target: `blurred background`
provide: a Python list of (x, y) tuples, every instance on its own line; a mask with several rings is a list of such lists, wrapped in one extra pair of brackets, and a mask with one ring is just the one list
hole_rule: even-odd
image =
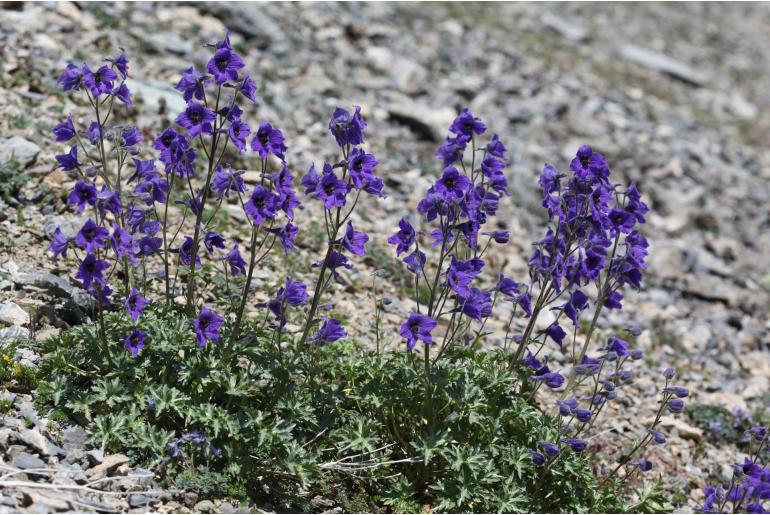
[[(244, 117), (270, 120), (287, 134), (289, 167), (299, 176), (314, 162), (335, 157), (325, 123), (335, 106), (361, 105), (368, 121), (368, 147), (380, 160), (379, 174), (386, 179), (388, 199), (364, 205), (358, 223), (373, 234), (373, 248), (364, 266), (353, 274), (337, 309), (366, 321), (366, 293), (356, 286), (367, 282), (372, 270), (392, 265), (392, 250), (384, 245), (399, 218), (412, 211), (439, 169), (434, 153), (459, 109), (467, 105), (509, 146), (511, 198), (502, 204), (498, 223), (512, 232), (512, 243), (494, 257), (510, 276), (525, 277), (530, 241), (539, 237), (544, 217), (536, 181), (545, 161), (564, 170), (580, 144), (588, 144), (607, 156), (616, 182), (636, 182), (651, 209), (646, 234), (651, 243), (649, 279), (640, 295), (629, 294), (623, 313), (607, 315), (605, 327), (634, 323), (644, 329), (640, 339), (648, 355), (637, 386), (641, 394), (654, 392), (653, 376), (664, 366), (676, 366), (694, 395), (687, 417), (666, 421), (674, 436), (656, 458), (673, 476), (673, 499), (692, 510), (705, 480), (728, 477), (747, 417), (766, 418), (770, 393), (770, 35), (770, 5), (763, 3), (449, 3), (136, 3), (0, 2), (0, 296), (31, 305), (48, 305), (40, 280), (20, 279), (20, 268), (66, 277), (69, 271), (52, 268), (45, 255), (53, 228), (69, 216), (60, 199), (73, 180), (54, 168), (54, 155), (64, 150), (52, 142), (49, 129), (69, 114), (84, 116), (87, 110), (59, 90), (56, 79), (68, 62), (97, 62), (124, 47), (131, 63), (129, 84), (137, 107), (120, 115), (134, 120), (149, 140), (172, 122), (185, 103), (172, 87), (191, 63), (204, 69), (209, 53), (202, 44), (222, 39), (226, 29), (257, 85), (260, 104)], [(57, 307), (38, 323), (48, 332), (75, 322)], [(613, 435), (631, 438), (638, 425), (621, 420), (608, 422)], [(388, 315), (392, 325), (401, 319), (407, 307), (396, 303)], [(24, 325), (2, 320), (0, 338)], [(395, 283), (385, 288), (397, 297), (405, 294)], [(250, 157), (239, 161), (244, 169), (254, 164)], [(356, 325), (362, 338), (370, 324)], [(636, 414), (633, 398), (625, 406)]]

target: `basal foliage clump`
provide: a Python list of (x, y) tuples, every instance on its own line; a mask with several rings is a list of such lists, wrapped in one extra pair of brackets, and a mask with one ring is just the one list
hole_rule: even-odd
[[(106, 450), (123, 452), (173, 483), (209, 495), (269, 499), (283, 509), (309, 511), (314, 494), (336, 499), (345, 510), (422, 511), (664, 511), (669, 509), (662, 487), (653, 480), (634, 493), (628, 480), (654, 468), (641, 454), (648, 445), (667, 442), (657, 428), (664, 412), (682, 413), (687, 390), (672, 384), (674, 370), (665, 369), (655, 420), (597, 477), (591, 467), (596, 420), (634, 378), (629, 366), (643, 355), (633, 344), (637, 327), (603, 336), (598, 326), (602, 310), (621, 310), (625, 289), (642, 287), (648, 244), (640, 229), (648, 209), (635, 186), (612, 184), (606, 158), (588, 146), (580, 147), (566, 174), (547, 164), (539, 181), (549, 226), (529, 258), (529, 280), (517, 281), (487, 267), (486, 253), (510, 240), (507, 230), (488, 229), (508, 191), (507, 150), (497, 135), (487, 136), (487, 125), (464, 108), (437, 154), (443, 172), (420, 202), (415, 216), (404, 217), (388, 241), (402, 261), (416, 298), (400, 328), (383, 327), (380, 314), (389, 299), (377, 298), (372, 322), (374, 351), (350, 341), (342, 320), (327, 309), (341, 275), (366, 253), (369, 236), (354, 226), (356, 206), (385, 195), (377, 158), (366, 149), (366, 123), (359, 107), (335, 109), (327, 125), (339, 151), (335, 161), (311, 166), (298, 182), (290, 169), (285, 134), (267, 120), (249, 127), (246, 99), (256, 104), (257, 84), (241, 71), (245, 65), (226, 37), (212, 46), (205, 73), (189, 67), (177, 85), (188, 106), (153, 142), (161, 167), (141, 145), (144, 136), (134, 127), (113, 122), (115, 110), (132, 105), (127, 58), (122, 52), (98, 68), (69, 64), (59, 79), (65, 90), (83, 93), (96, 118), (78, 129), (72, 116), (54, 128), (55, 140), (72, 144), (69, 151), (56, 157), (60, 167), (78, 179), (67, 202), (90, 217), (76, 235), (55, 232), (51, 248), (54, 259), (74, 257), (75, 278), (94, 297), (93, 323), (74, 328), (47, 342), (40, 398), (87, 428), (92, 443)], [(318, 262), (278, 279), (257, 317), (248, 316), (255, 269), (294, 253), (302, 210), (296, 187), (319, 205), (324, 220), (306, 220), (326, 237)], [(504, 306), (506, 322), (502, 348), (484, 351), (490, 316)], [(231, 159), (251, 149), (261, 174), (251, 188)], [(217, 224), (223, 206), (242, 210), (246, 223), (232, 231)], [(312, 270), (316, 280), (308, 284), (295, 277)], [(406, 349), (383, 350), (398, 340)], [(544, 389), (553, 400), (542, 403)]]

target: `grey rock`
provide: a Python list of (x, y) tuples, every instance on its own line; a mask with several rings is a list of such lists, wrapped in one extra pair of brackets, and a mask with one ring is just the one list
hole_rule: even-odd
[(30, 334), (29, 330), (25, 328), (16, 326), (12, 326), (0, 330), (0, 341), (8, 341), (25, 340), (29, 338)]
[(683, 63), (663, 54), (647, 49), (633, 45), (628, 44), (621, 47), (620, 53), (625, 58), (633, 62), (664, 73), (690, 84), (701, 87), (707, 84), (708, 80), (706, 75)]
[(235, 507), (232, 504), (225, 502), (219, 505), (219, 512), (225, 514), (229, 514), (236, 513)]
[(573, 19), (568, 21), (551, 13), (545, 13), (541, 18), (541, 22), (547, 27), (557, 32), (570, 41), (575, 42), (581, 42), (587, 39), (588, 35), (587, 31), (582, 27)]
[(161, 104), (165, 105), (170, 117), (175, 117), (186, 109), (186, 104), (178, 92), (164, 83), (152, 81), (140, 81), (136, 80), (131, 82), (130, 86), (135, 95), (142, 98), (145, 104), (152, 109), (156, 111), (160, 109)]
[(29, 323), (30, 319), (29, 315), (25, 310), (15, 303), (10, 301), (5, 301), (0, 303), (0, 322), (1, 322), (11, 325), (23, 326)]
[(146, 507), (153, 501), (145, 495), (141, 494), (131, 494), (128, 499), (129, 506), (133, 508)]
[(68, 238), (74, 238), (82, 226), (88, 219), (88, 217), (78, 217), (54, 215), (45, 217), (42, 225), (44, 234), (47, 238), (52, 239), (54, 233), (57, 228), (60, 228), (62, 235)]
[(86, 459), (86, 454), (84, 450), (79, 448), (70, 448), (65, 456), (64, 463), (71, 464), (83, 464)]
[(405, 101), (391, 104), (386, 109), (391, 120), (409, 127), (418, 138), (426, 141), (430, 141), (438, 143), (442, 140), (444, 133), (456, 114), (452, 109), (448, 108), (433, 109), (429, 107), (406, 100)]
[[(85, 444), (87, 436), (86, 432), (81, 426), (70, 426), (60, 432), (60, 438), (64, 449), (82, 449)], [(83, 451), (83, 457), (85, 457), (85, 451)]]
[(47, 464), (43, 460), (33, 455), (26, 452), (22, 452), (14, 458), (11, 463), (15, 467), (25, 470), (45, 468)]
[(43, 457), (52, 456), (62, 456), (65, 454), (64, 450), (57, 446), (44, 436), (36, 429), (23, 429), (18, 432), (16, 439), (34, 450)]
[(217, 511), (216, 506), (212, 501), (207, 500), (203, 500), (195, 504), (193, 510), (198, 513), (214, 513)]
[(0, 164), (5, 164), (15, 160), (22, 168), (25, 168), (34, 162), (41, 149), (38, 145), (19, 136), (14, 136), (0, 142)]
[(90, 450), (86, 453), (89, 462), (91, 466), (95, 466), (101, 464), (104, 460), (104, 455), (103, 451), (96, 449)]
[(130, 459), (126, 456), (121, 454), (105, 455), (103, 462), (95, 466), (88, 471), (89, 479), (94, 480), (101, 479), (115, 472), (119, 467), (128, 463)]
[(265, 50), (274, 41), (280, 41), (286, 38), (280, 27), (263, 9), (254, 9), (251, 5), (234, 2), (203, 2), (196, 5), (203, 14), (211, 14), (220, 19), (228, 28), (245, 36), (259, 49)]

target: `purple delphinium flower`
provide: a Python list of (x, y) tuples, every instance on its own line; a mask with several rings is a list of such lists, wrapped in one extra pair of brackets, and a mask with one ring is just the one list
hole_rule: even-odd
[(207, 231), (204, 236), (204, 244), (206, 248), (209, 252), (213, 252), (214, 248), (224, 249), (226, 245), (225, 239), (221, 235), (215, 231)]
[(278, 200), (277, 195), (260, 185), (255, 185), (254, 190), (245, 204), (245, 208), (246, 214), (250, 216), (256, 226), (263, 224), (266, 220), (270, 220), (276, 215), (278, 207), (277, 204)]
[(457, 260), (454, 255), (447, 271), (447, 281), (452, 291), (462, 296), (467, 296), (469, 293), (469, 286), (473, 280), (481, 271), (484, 265), (484, 261), (478, 258), (474, 258), (464, 261)]
[(283, 160), (285, 152), (287, 148), (284, 142), (284, 136), (282, 132), (267, 122), (263, 121), (252, 139), (251, 144), (252, 150), (258, 154), (261, 159), (267, 159), (268, 155), (272, 153)]
[(83, 74), (81, 68), (73, 64), (68, 64), (61, 74), (57, 82), (61, 84), (64, 91), (77, 90), (83, 85)]
[(55, 141), (60, 142), (65, 142), (70, 140), (75, 137), (77, 133), (73, 123), (71, 115), (68, 116), (66, 121), (59, 124), (55, 126), (52, 130), (55, 136)]
[(549, 457), (554, 457), (560, 455), (560, 450), (558, 445), (548, 442), (543, 441), (539, 441), (538, 444), (543, 450), (545, 454)]
[(194, 98), (202, 101), (205, 97), (205, 87), (211, 80), (208, 75), (198, 72), (193, 66), (184, 71), (182, 77), (176, 87), (177, 90), (183, 93), (184, 100), (189, 103)]
[(193, 321), (193, 325), (197, 340), (198, 347), (204, 347), (209, 342), (217, 343), (220, 338), (219, 330), (224, 320), (224, 319), (204, 306), (201, 311), (198, 317)]
[(294, 225), (289, 221), (284, 225), (276, 228), (268, 229), (268, 231), (276, 235), (284, 250), (286, 256), (296, 250), (295, 240), (299, 230), (298, 226)]
[(354, 187), (361, 190), (374, 176), (374, 170), (378, 164), (378, 162), (374, 155), (365, 153), (362, 148), (356, 148), (351, 151), (348, 166), (351, 179)]
[(113, 81), (117, 79), (118, 77), (117, 73), (108, 66), (105, 65), (100, 67), (96, 72), (92, 72), (86, 64), (83, 64), (82, 69), (83, 82), (90, 90), (94, 98), (96, 98), (103, 94), (110, 94), (113, 89)]
[(471, 288), (467, 296), (462, 296), (458, 295), (457, 300), (458, 306), (457, 311), (461, 312), (470, 318), (479, 321), (491, 314), (492, 302), (492, 296), (490, 292), (477, 289), (478, 288)]
[(128, 108), (133, 107), (132, 100), (132, 94), (128, 87), (125, 83), (121, 83), (120, 86), (113, 91), (113, 95), (117, 98)]
[(453, 133), (467, 141), (474, 135), (482, 135), (486, 130), (486, 125), (479, 119), (474, 117), (468, 108), (464, 108), (459, 116), (454, 120), (449, 129)]
[(537, 451), (529, 450), (531, 459), (533, 464), (538, 467), (545, 465), (546, 459), (544, 455), (544, 454)]
[(364, 142), (364, 132), (366, 124), (361, 114), (361, 110), (360, 106), (354, 106), (354, 113), (352, 114), (346, 110), (340, 107), (336, 108), (329, 122), (328, 127), (331, 133), (340, 147), (344, 147), (348, 145), (354, 146), (359, 145)]
[(321, 178), (318, 182), (315, 191), (315, 196), (323, 202), (326, 209), (331, 209), (335, 207), (341, 207), (345, 205), (347, 194), (350, 188), (348, 184), (336, 176), (329, 165), (324, 164), (324, 172)]
[(73, 145), (68, 153), (64, 154), (56, 155), (55, 158), (59, 164), (62, 169), (66, 171), (70, 171), (80, 167), (82, 164), (77, 158), (78, 151), (77, 146)]
[(469, 178), (464, 175), (460, 174), (456, 168), (449, 166), (444, 171), (441, 178), (436, 183), (436, 191), (441, 194), (446, 202), (450, 202), (462, 199), (464, 197), (471, 186), (471, 182)]
[(106, 228), (99, 226), (89, 218), (77, 234), (75, 238), (75, 243), (82, 248), (85, 249), (87, 253), (94, 253), (95, 250), (103, 248), (107, 239), (109, 236), (109, 232)]
[(240, 87), (240, 90), (243, 95), (253, 103), (257, 105), (257, 101), (255, 95), (257, 87), (253, 81), (248, 74), (245, 75)]
[(386, 242), (391, 245), (396, 245), (396, 251), (398, 257), (403, 253), (407, 252), (415, 241), (416, 237), (416, 232), (410, 223), (403, 217), (399, 222), (399, 231), (390, 237)]
[(425, 345), (432, 345), (433, 342), (431, 334), (432, 330), (437, 326), (437, 322), (432, 318), (428, 316), (411, 312), (406, 322), (401, 325), (400, 334), (406, 341), (408, 350), (412, 351), (418, 340), (423, 341)]
[(365, 245), (369, 241), (369, 236), (363, 232), (355, 231), (351, 222), (349, 221), (347, 225), (346, 231), (342, 241), (344, 247), (352, 253), (359, 256), (363, 256), (366, 254)]
[(268, 307), (275, 316), (278, 321), (282, 324), (286, 321), (283, 310), (285, 305), (298, 306), (308, 301), (309, 297), (306, 284), (299, 281), (292, 281), (290, 277), (286, 277), (283, 285), (278, 291), (274, 298), (263, 304), (257, 304), (257, 307)]
[(233, 172), (231, 168), (218, 167), (211, 182), (211, 189), (216, 195), (218, 200), (228, 195), (231, 190), (234, 190), (242, 193), (246, 190), (241, 173)]
[(57, 226), (53, 234), (52, 243), (51, 241), (50, 250), (53, 253), (52, 260), (56, 260), (58, 256), (63, 256), (66, 260), (67, 254), (68, 246), (70, 239), (66, 238), (63, 234), (60, 227)]
[(330, 343), (338, 340), (347, 337), (347, 333), (339, 320), (325, 318), (323, 324), (319, 330), (309, 341), (324, 343)]
[(489, 238), (499, 244), (504, 244), (508, 242), (510, 237), (510, 231), (504, 230), (496, 230), (494, 231), (484, 232), (480, 234), (482, 234), (491, 237)]
[(564, 330), (558, 323), (554, 322), (546, 328), (544, 332), (556, 342), (559, 346), (560, 350), (564, 349), (563, 348), (563, 341), (567, 334)]
[(150, 305), (148, 300), (140, 295), (136, 288), (132, 288), (130, 293), (127, 297), (125, 303), (126, 308), (130, 316), (135, 323), (141, 315), (144, 308)]
[(238, 245), (234, 244), (233, 248), (226, 254), (224, 258), (230, 266), (230, 272), (232, 276), (240, 275), (245, 275), (246, 271), (245, 267), (246, 263), (243, 259), (239, 251)]
[(193, 101), (188, 104), (186, 109), (176, 118), (176, 122), (187, 130), (191, 139), (200, 134), (212, 134), (212, 123), (215, 119), (215, 113), (210, 109), (199, 103)]
[(124, 128), (121, 132), (120, 145), (127, 148), (135, 146), (142, 141), (142, 136), (134, 126)]
[(667, 400), (667, 407), (670, 412), (676, 414), (681, 413), (684, 409), (684, 402), (680, 399), (675, 398)]
[(87, 254), (81, 263), (75, 277), (81, 281), (85, 289), (89, 289), (94, 282), (102, 286), (104, 283), (103, 272), (109, 268), (109, 264), (105, 261), (97, 258), (92, 254)]
[(423, 269), (426, 262), (426, 255), (423, 251), (415, 250), (405, 258), (403, 260), (406, 265), (408, 270), (413, 273), (417, 274)]
[(573, 452), (579, 453), (585, 451), (587, 447), (587, 441), (582, 439), (566, 439), (563, 441), (569, 445)]
[[(193, 257), (192, 253), (193, 253), (194, 242), (192, 237), (187, 236), (183, 242), (177, 250), (182, 264), (187, 266), (191, 265)], [(194, 257), (196, 261), (196, 265), (200, 265), (200, 257), (196, 254)]]
[(239, 120), (232, 120), (229, 130), (230, 139), (241, 153), (245, 150), (247, 141), (246, 140), (251, 131), (247, 124)]
[(130, 353), (132, 358), (136, 358), (140, 350), (146, 346), (146, 342), (148, 334), (134, 327), (131, 332), (124, 340), (124, 346)]
[(207, 62), (207, 71), (214, 76), (216, 83), (220, 85), (229, 80), (235, 81), (238, 77), (238, 70), (244, 67), (244, 63), (240, 56), (227, 47), (223, 47), (216, 50), (213, 57)]

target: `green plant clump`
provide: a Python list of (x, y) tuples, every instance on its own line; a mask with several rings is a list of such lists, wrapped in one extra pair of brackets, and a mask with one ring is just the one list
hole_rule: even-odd
[[(542, 474), (529, 455), (541, 440), (553, 440), (557, 431), (556, 420), (516, 392), (516, 376), (505, 372), (503, 353), (456, 350), (430, 370), (434, 412), (431, 420), (423, 402), (422, 365), (413, 353), (377, 353), (360, 349), (350, 341), (319, 347), (295, 360), (287, 349), (278, 349), (254, 323), (246, 328), (233, 353), (218, 345), (197, 346), (188, 320), (175, 309), (148, 307), (139, 325), (148, 333), (148, 344), (135, 359), (119, 347), (104, 356), (96, 327), (84, 325), (63, 333), (45, 343), (44, 376), (51, 379), (39, 386), (39, 399), (64, 412), (88, 428), (90, 441), (106, 451), (127, 453), (135, 463), (156, 469), (171, 484), (206, 495), (269, 501), (286, 510), (311, 510), (307, 498), (344, 491), (350, 508), (378, 511), (421, 511), (425, 505), (434, 511), (475, 512), (571, 511), (617, 511), (625, 508), (607, 487), (598, 489), (585, 454), (568, 453)], [(117, 342), (134, 328), (126, 315), (109, 314), (105, 321), (109, 340)]]

